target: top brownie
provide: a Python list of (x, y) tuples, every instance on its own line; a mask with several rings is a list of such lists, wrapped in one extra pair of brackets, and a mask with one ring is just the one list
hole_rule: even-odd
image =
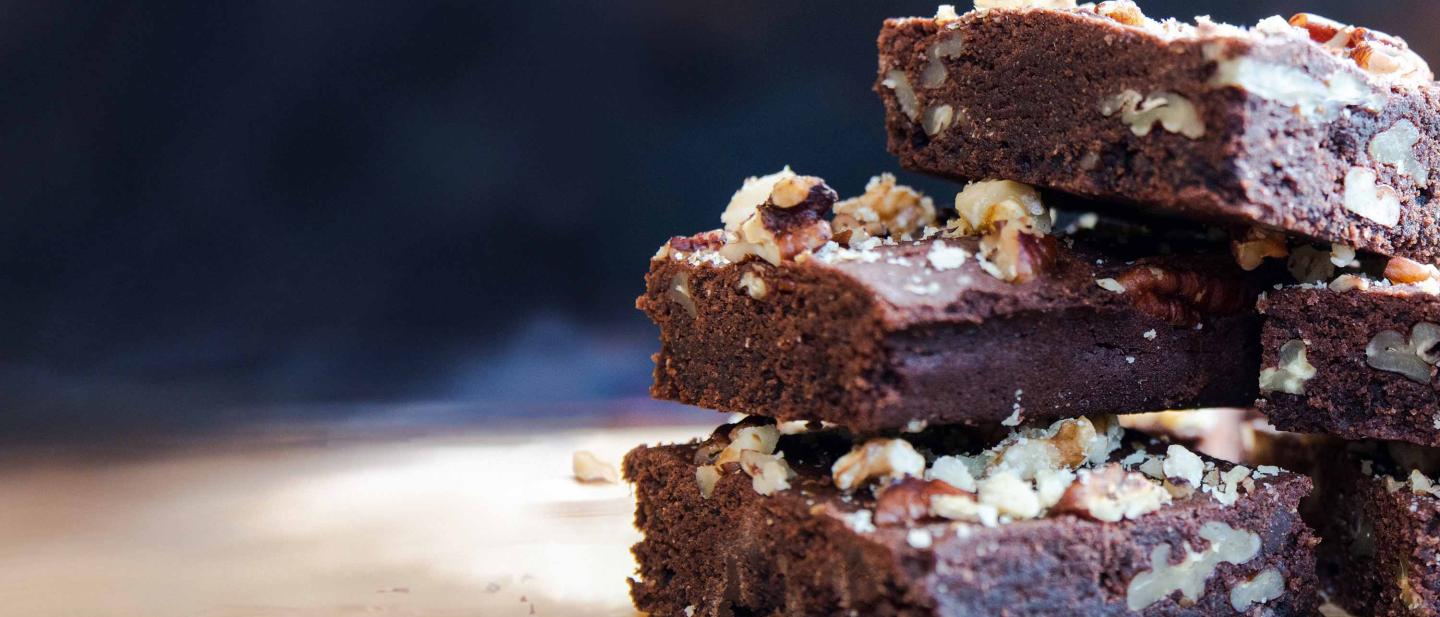
[(945, 6), (935, 18), (888, 19), (879, 35), (879, 76), (876, 88), (884, 102), (889, 146), (906, 168), (963, 179), (1006, 178), (1086, 196), (1137, 205), (1150, 213), (1271, 228), (1315, 239), (1425, 261), (1440, 260), (1440, 223), (1432, 207), (1431, 168), (1440, 163), (1440, 100), (1429, 67), (1398, 38), (1301, 13), (1288, 22), (1274, 16), (1247, 30), (1198, 18), (1194, 25), (1148, 19), (1128, 0), (1075, 7), (1073, 0), (1023, 1), (979, 0), (983, 8), (960, 15)]

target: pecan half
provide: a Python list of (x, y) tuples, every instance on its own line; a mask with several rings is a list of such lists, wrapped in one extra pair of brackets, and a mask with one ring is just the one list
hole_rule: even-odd
[(1204, 316), (1234, 313), (1242, 308), (1249, 302), (1244, 288), (1228, 280), (1188, 270), (1181, 270), (1153, 265), (1138, 265), (1114, 278), (1125, 288), (1125, 294), (1139, 310), (1174, 325), (1192, 325), (1200, 322)]

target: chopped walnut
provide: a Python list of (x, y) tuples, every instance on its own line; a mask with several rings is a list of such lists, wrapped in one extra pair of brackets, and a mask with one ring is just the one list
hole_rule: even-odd
[[(942, 456), (937, 458), (925, 474), (926, 479), (937, 480), (964, 491), (972, 492), (976, 490), (975, 474), (983, 472), (984, 463), (967, 457), (947, 456)], [(977, 471), (970, 470), (972, 464), (978, 467)]]
[(870, 178), (861, 196), (840, 201), (833, 206), (835, 215), (832, 225), (837, 238), (844, 238), (844, 242), (852, 246), (871, 237), (901, 236), (912, 235), (921, 230), (936, 223), (936, 210), (932, 200), (910, 187), (898, 184), (894, 175), (887, 173)]
[(877, 438), (868, 441), (836, 460), (832, 467), (832, 474), (837, 488), (847, 491), (858, 487), (869, 479), (876, 478), (887, 480), (910, 476), (921, 476), (925, 469), (925, 459), (905, 439), (891, 438)]
[(1031, 280), (1048, 269), (1057, 257), (1058, 248), (1053, 237), (1047, 235), (1052, 225), (1051, 217), (1034, 187), (1011, 181), (984, 181), (968, 184), (955, 198), (957, 217), (947, 223), (945, 235), (949, 237), (980, 235), (980, 265), (991, 275), (1006, 281), (1021, 283)]
[(749, 426), (740, 425), (731, 430), (728, 444), (718, 454), (714, 461), (715, 465), (723, 465), (727, 463), (739, 461), (743, 452), (752, 451), (768, 454), (774, 453), (780, 436), (778, 428), (773, 425)]
[(1277, 366), (1262, 369), (1259, 379), (1259, 387), (1262, 392), (1281, 392), (1298, 395), (1305, 393), (1304, 384), (1316, 375), (1316, 368), (1308, 362), (1306, 355), (1306, 344), (1301, 340), (1295, 339), (1286, 342), (1280, 348)]
[(697, 467), (696, 472), (696, 478), (702, 498), (708, 499), (712, 494), (719, 480), (722, 475), (719, 467), (714, 465), (702, 465)]
[(1126, 25), (1135, 26), (1145, 25), (1149, 21), (1138, 6), (1132, 0), (1107, 0), (1098, 4), (1095, 9), (1099, 14)]
[(1088, 417), (1059, 420), (1046, 429), (1035, 429), (1014, 433), (993, 448), (994, 456), (986, 470), (1008, 470), (1016, 472), (1022, 479), (1032, 479), (1041, 469), (1074, 468), (1101, 461), (1118, 447), (1123, 430), (1113, 418), (1102, 419), (1099, 426)]
[(689, 282), (689, 275), (685, 272), (679, 272), (672, 276), (666, 296), (679, 305), (692, 317), (696, 317), (698, 313), (698, 307), (694, 301)]
[(921, 86), (928, 89), (938, 87), (944, 84), (948, 76), (948, 71), (944, 64), (944, 59), (958, 57), (964, 48), (964, 41), (960, 32), (942, 34), (939, 40), (925, 51), (927, 61), (921, 72)]
[(572, 468), (575, 478), (581, 482), (590, 483), (619, 483), (619, 474), (614, 466), (601, 460), (593, 452), (581, 450), (573, 453), (572, 458)]
[(739, 262), (749, 255), (756, 255), (775, 265), (825, 245), (831, 237), (830, 223), (822, 217), (836, 203), (837, 195), (820, 178), (790, 175), (775, 181), (766, 200), (762, 203), (732, 231), (733, 240), (720, 249), (721, 255), (733, 262)]
[(902, 113), (913, 122), (919, 118), (919, 101), (907, 75), (903, 70), (893, 69), (886, 72), (881, 84), (894, 92), (897, 103)]
[(780, 180), (797, 176), (787, 165), (781, 171), (763, 176), (746, 178), (740, 189), (735, 192), (721, 217), (725, 231), (738, 232), (741, 224), (752, 217), (758, 207), (767, 201), (775, 186)]
[(752, 298), (758, 300), (763, 300), (766, 296), (768, 292), (768, 287), (763, 277), (753, 270), (747, 270), (742, 275), (737, 286), (742, 289)]
[(739, 461), (741, 469), (752, 478), (752, 489), (760, 495), (769, 495), (789, 488), (789, 481), (795, 474), (783, 457), (783, 453), (769, 454), (751, 450), (746, 450), (740, 453)]
[(1125, 519), (1134, 519), (1156, 510), (1171, 502), (1171, 495), (1162, 487), (1141, 474), (1127, 471), (1119, 465), (1113, 463), (1098, 470), (1082, 470), (1078, 472), (1076, 482), (1070, 485), (1053, 509), (1060, 512), (1071, 512), (1104, 522), (1115, 522)]
[(973, 494), (940, 480), (925, 480), (911, 477), (907, 477), (880, 490), (877, 499), (874, 517), (874, 522), (879, 525), (905, 524), (923, 520), (934, 516), (931, 511), (931, 499), (937, 495), (960, 495)]
[(972, 495), (961, 495), (938, 495), (933, 497), (931, 503), (931, 512), (936, 516), (952, 520), (969, 521), (975, 521), (990, 527), (996, 526), (999, 522), (999, 511), (993, 504), (980, 504)]
[(1200, 487), (1204, 471), (1204, 461), (1200, 457), (1183, 446), (1178, 444), (1172, 444), (1167, 449), (1162, 469), (1167, 479), (1178, 479), (1192, 487)]
[(1199, 536), (1210, 544), (1198, 553), (1186, 543), (1184, 557), (1177, 563), (1171, 564), (1171, 545), (1162, 543), (1155, 546), (1150, 553), (1151, 569), (1140, 572), (1127, 584), (1127, 605), (1130, 610), (1139, 612), (1159, 601), (1171, 597), (1176, 590), (1191, 604), (1197, 602), (1204, 593), (1206, 584), (1220, 563), (1244, 564), (1258, 555), (1261, 545), (1260, 536), (1243, 529), (1237, 529), (1219, 521), (1210, 521), (1201, 526)]
[(1280, 258), (1285, 257), (1290, 253), (1285, 238), (1282, 233), (1258, 227), (1252, 227), (1247, 230), (1242, 238), (1232, 241), (1231, 248), (1237, 263), (1243, 270), (1250, 271), (1260, 266), (1266, 258)]
[(1375, 160), (1394, 167), (1398, 173), (1412, 178), (1417, 185), (1422, 187), (1428, 184), (1429, 168), (1418, 160), (1415, 151), (1415, 145), (1420, 141), (1420, 130), (1410, 121), (1402, 118), (1390, 128), (1375, 135), (1366, 150)]
[(1440, 325), (1420, 321), (1413, 326), (1408, 340), (1403, 333), (1392, 330), (1385, 330), (1377, 333), (1366, 346), (1366, 365), (1376, 369), (1398, 373), (1418, 383), (1429, 383), (1433, 373), (1433, 367), (1440, 358), (1440, 351), (1436, 347), (1440, 340)]
[(976, 482), (980, 504), (993, 506), (999, 514), (1014, 519), (1028, 519), (1040, 516), (1042, 509), (1038, 495), (1029, 482), (1021, 479), (1018, 474), (1011, 471), (1000, 471)]
[(1194, 103), (1174, 92), (1158, 91), (1145, 96), (1134, 90), (1127, 89), (1118, 94), (1107, 97), (1100, 102), (1099, 109), (1103, 116), (1109, 117), (1118, 114), (1121, 121), (1126, 124), (1135, 136), (1144, 137), (1150, 134), (1155, 123), (1159, 123), (1168, 132), (1181, 134), (1190, 139), (1196, 139), (1205, 135), (1205, 125)]
[(1374, 75), (1406, 81), (1421, 82), (1433, 81), (1434, 77), (1425, 61), (1412, 51), (1401, 38), (1365, 28), (1345, 25), (1323, 17), (1306, 13), (1298, 13), (1288, 21), (1293, 26), (1306, 30), (1313, 41), (1320, 43), (1333, 52), (1351, 59), (1362, 69)]
[(1115, 279), (1124, 290), (1127, 297), (1141, 311), (1175, 325), (1189, 325), (1200, 323), (1203, 316), (1231, 313), (1241, 309), (1248, 303), (1243, 290), (1229, 280), (1188, 270), (1179, 270), (1150, 265), (1138, 265), (1119, 275)]
[(1343, 207), (1382, 226), (1390, 227), (1398, 224), (1401, 208), (1399, 197), (1394, 188), (1378, 182), (1374, 171), (1359, 167), (1353, 167), (1347, 173), (1344, 179), (1342, 203)]

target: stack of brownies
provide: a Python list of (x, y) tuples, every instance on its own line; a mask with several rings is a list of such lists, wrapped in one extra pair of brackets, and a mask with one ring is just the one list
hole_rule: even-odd
[[(821, 179), (787, 170), (746, 180), (722, 213), (723, 228), (669, 240), (653, 258), (639, 307), (660, 327), (653, 396), (745, 415), (698, 443), (636, 448), (625, 459), (624, 474), (636, 486), (639, 572), (631, 588), (637, 608), (654, 615), (1309, 615), (1323, 595), (1356, 612), (1434, 614), (1440, 607), (1439, 469), (1440, 409), (1434, 377), (1440, 342), (1440, 270), (1440, 215), (1430, 209), (1430, 169), (1440, 164), (1440, 95), (1425, 64), (1398, 38), (1304, 14), (1239, 28), (1198, 18), (1194, 24), (1149, 19), (1129, 1), (977, 0), (974, 11), (886, 21), (881, 32), (878, 82), (890, 147), (905, 168), (963, 181), (953, 200), (938, 203), (882, 173), (846, 200)], [(1122, 414), (1212, 406), (1252, 407), (1256, 400), (1275, 428), (1255, 432), (1247, 466), (1199, 455), (1184, 438), (1129, 430)]]

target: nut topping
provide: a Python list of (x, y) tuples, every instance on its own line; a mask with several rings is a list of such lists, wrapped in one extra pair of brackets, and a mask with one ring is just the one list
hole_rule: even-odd
[(1010, 282), (1022, 283), (1031, 280), (1048, 269), (1055, 261), (1058, 251), (1054, 238), (1047, 235), (1052, 225), (1050, 214), (1041, 201), (1038, 193), (1033, 187), (1012, 181), (984, 181), (968, 184), (955, 198), (957, 217), (947, 223), (945, 235), (949, 237), (980, 235), (980, 265), (991, 275)]
[(1357, 66), (1371, 74), (1408, 81), (1425, 82), (1431, 81), (1434, 77), (1425, 61), (1411, 51), (1403, 39), (1380, 32), (1360, 27), (1348, 26), (1327, 18), (1307, 13), (1298, 13), (1288, 21), (1291, 25), (1307, 31), (1312, 41), (1322, 44), (1326, 49), (1354, 61)]
[(931, 510), (931, 498), (938, 495), (974, 495), (939, 480), (930, 480), (908, 477), (885, 487), (878, 495), (873, 521), (878, 525), (905, 524), (936, 517)]
[(1232, 240), (1231, 249), (1238, 265), (1245, 271), (1251, 271), (1259, 267), (1265, 258), (1279, 258), (1286, 257), (1289, 253), (1288, 247), (1285, 241), (1285, 237), (1282, 233), (1258, 227), (1250, 227), (1242, 238), (1237, 240)]
[(1171, 502), (1171, 495), (1160, 485), (1153, 482), (1140, 473), (1127, 471), (1118, 464), (1112, 463), (1098, 470), (1083, 470), (1078, 472), (1076, 481), (1070, 485), (1054, 508), (1055, 511), (1076, 513), (1098, 521), (1115, 522), (1125, 519), (1134, 519), (1156, 510)]
[(739, 262), (749, 255), (756, 255), (775, 265), (805, 252), (819, 248), (829, 241), (831, 234), (830, 223), (823, 218), (837, 200), (837, 194), (820, 179), (815, 177), (790, 175), (776, 180), (766, 200), (733, 230), (734, 240), (720, 249), (721, 255), (733, 262)]
[(884, 480), (923, 475), (925, 468), (925, 459), (905, 439), (891, 438), (877, 438), (869, 441), (836, 460), (832, 467), (832, 474), (837, 488), (846, 491), (853, 490), (872, 478), (878, 478)]
[(1132, 303), (1141, 311), (1175, 325), (1192, 325), (1200, 322), (1204, 316), (1230, 313), (1240, 310), (1248, 303), (1243, 290), (1224, 279), (1186, 270), (1174, 270), (1151, 265), (1139, 265), (1117, 276), (1116, 280)]
[(898, 236), (912, 235), (928, 226), (933, 226), (936, 221), (936, 210), (932, 200), (910, 187), (898, 184), (894, 175), (886, 173), (870, 178), (862, 195), (835, 203), (833, 208), (835, 215), (832, 225), (837, 239), (843, 238), (845, 243), (853, 246), (871, 237)]

